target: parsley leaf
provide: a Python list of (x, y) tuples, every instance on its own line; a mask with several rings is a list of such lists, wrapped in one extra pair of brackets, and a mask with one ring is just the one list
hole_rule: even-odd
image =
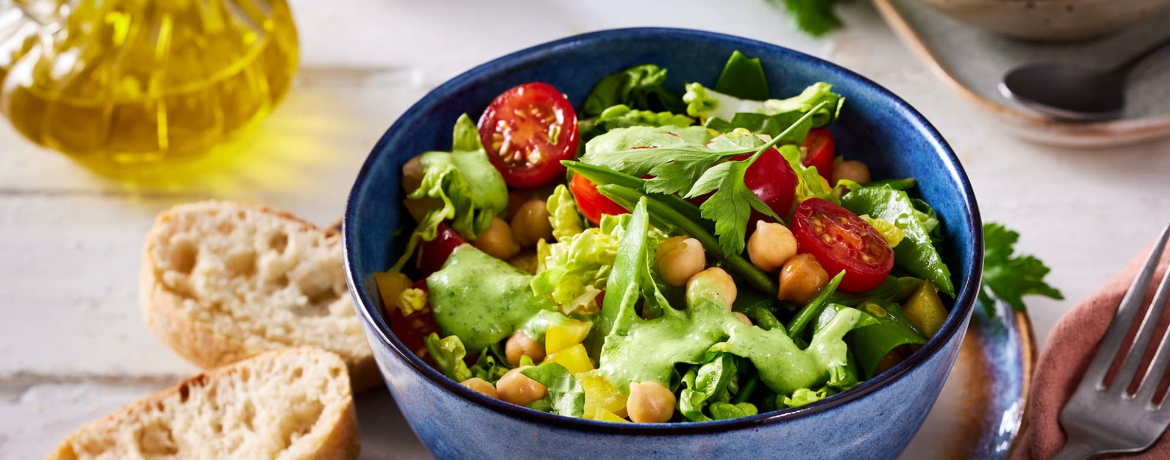
[(1013, 256), (1019, 233), (1011, 230), (999, 223), (988, 223), (983, 226), (985, 244), (983, 282), (979, 294), (979, 299), (990, 316), (994, 314), (994, 299), (998, 299), (1010, 304), (1015, 311), (1025, 311), (1025, 306), (1021, 298), (1026, 295), (1039, 295), (1058, 300), (1064, 299), (1062, 293), (1045, 282), (1044, 277), (1051, 271), (1044, 263), (1031, 255)]
[[(837, 0), (782, 0), (787, 11), (793, 18), (800, 30), (814, 36), (820, 36), (840, 26), (841, 22), (834, 11)], [(781, 0), (770, 0), (774, 3), (779, 3)]]
[(751, 208), (780, 221), (781, 219), (768, 206), (745, 185), (744, 180), (746, 171), (761, 154), (757, 154), (746, 160), (725, 162), (705, 171), (685, 197), (692, 198), (715, 191), (700, 207), (703, 217), (715, 222), (716, 233), (719, 237), (719, 243), (722, 251), (729, 254), (738, 254), (742, 252), (745, 244), (745, 237)]

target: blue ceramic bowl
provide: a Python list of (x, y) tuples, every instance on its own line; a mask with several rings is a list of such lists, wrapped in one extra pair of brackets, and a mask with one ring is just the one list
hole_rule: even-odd
[[(692, 30), (639, 28), (605, 31), (568, 38), (516, 52), (477, 67), (439, 86), (406, 111), (382, 137), (361, 169), (348, 201), (343, 230), (347, 275), (356, 306), (384, 380), (417, 436), (438, 459), (491, 458), (641, 459), (814, 457), (822, 459), (893, 458), (903, 450), (933, 405), (956, 358), (974, 304), (982, 270), (981, 223), (972, 189), (957, 157), (936, 130), (906, 102), (866, 78), (828, 62), (781, 47), (742, 38)], [(577, 106), (601, 77), (637, 64), (654, 63), (669, 69), (669, 87), (680, 92), (685, 81), (698, 81), (711, 86), (734, 49), (762, 59), (773, 95), (795, 94), (813, 82), (827, 81), (848, 100), (838, 122), (831, 127), (839, 154), (866, 162), (876, 178), (917, 177), (922, 197), (935, 207), (945, 227), (944, 259), (948, 260), (959, 293), (944, 328), (911, 358), (854, 389), (806, 406), (733, 420), (678, 424), (621, 424), (560, 417), (487, 398), (451, 381), (416, 357), (389, 330), (371, 274), (386, 269), (397, 259), (394, 231), (410, 219), (401, 207), (400, 168), (408, 159), (424, 151), (450, 148), (451, 127), (461, 113), (477, 117), (496, 95), (517, 84), (538, 80), (554, 85)]]

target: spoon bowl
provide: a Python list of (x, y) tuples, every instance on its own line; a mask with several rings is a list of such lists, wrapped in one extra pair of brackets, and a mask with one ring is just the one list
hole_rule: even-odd
[(1006, 97), (1054, 118), (1081, 121), (1092, 121), (1118, 118), (1122, 113), (1125, 103), (1125, 77), (1114, 72), (1071, 63), (1041, 63), (1027, 65), (1014, 69), (1006, 75), (1000, 86), (1001, 93)]

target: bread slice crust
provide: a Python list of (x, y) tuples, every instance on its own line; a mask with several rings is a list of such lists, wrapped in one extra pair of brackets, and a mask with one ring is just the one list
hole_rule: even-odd
[(46, 459), (51, 460), (99, 460), (129, 458), (167, 458), (200, 460), (222, 458), (293, 460), (349, 460), (357, 458), (361, 450), (351, 388), (344, 362), (335, 354), (308, 347), (266, 352), (238, 363), (191, 377), (172, 387), (125, 406), (71, 434)]
[[(182, 204), (160, 214), (145, 240), (140, 273), (139, 300), (145, 320), (161, 341), (180, 356), (204, 369), (215, 369), (270, 350), (305, 345), (319, 347), (339, 354), (346, 362), (355, 391), (372, 388), (381, 381), (345, 283), (340, 234), (335, 228), (322, 229), (289, 213), (260, 206), (218, 201)], [(284, 254), (256, 242), (258, 227), (283, 235), (286, 252), (301, 251), (306, 254)], [(230, 277), (278, 276), (265, 271), (264, 261), (282, 271), (278, 280), (289, 285), (273, 289), (271, 281), (245, 280), (232, 283)], [(228, 283), (237, 291), (216, 299), (207, 298), (216, 290), (197, 287), (215, 282)], [(328, 298), (317, 305), (296, 287), (299, 279), (316, 280), (304, 283)], [(194, 251), (194, 260), (174, 260), (180, 246), (185, 251)], [(287, 312), (301, 309), (313, 311), (300, 318)], [(233, 263), (247, 266), (238, 273), (228, 273)], [(212, 281), (200, 284), (191, 280), (203, 275)], [(216, 228), (183, 228), (190, 225), (211, 225)], [(327, 273), (327, 282), (318, 281), (319, 273)], [(300, 274), (301, 278), (290, 281), (288, 273)], [(309, 256), (317, 268), (309, 267)], [(279, 337), (268, 332), (279, 331)]]

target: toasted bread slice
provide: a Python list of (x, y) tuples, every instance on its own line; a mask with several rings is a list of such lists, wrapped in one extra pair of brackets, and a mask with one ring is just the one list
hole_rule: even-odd
[(346, 362), (355, 391), (370, 388), (381, 381), (346, 286), (340, 233), (333, 229), (322, 229), (286, 213), (262, 207), (226, 202), (209, 201), (180, 205), (161, 213), (146, 239), (140, 278), (140, 303), (147, 322), (160, 339), (178, 354), (204, 369), (215, 369), (270, 350), (301, 346), (314, 346), (340, 355)]
[(142, 458), (206, 460), (217, 459), (332, 459), (345, 460), (357, 458), (360, 450), (357, 424), (351, 389), (344, 362), (335, 354), (307, 347), (269, 352), (229, 366), (195, 376), (173, 387), (126, 406), (72, 434), (48, 456), (48, 460), (93, 460)]

